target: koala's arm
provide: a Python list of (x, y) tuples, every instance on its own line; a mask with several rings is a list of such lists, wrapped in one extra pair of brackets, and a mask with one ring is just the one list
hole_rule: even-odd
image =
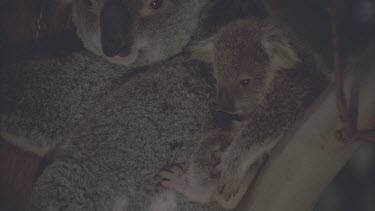
[[(262, 154), (267, 152), (261, 148), (257, 148), (259, 153), (254, 155), (254, 162), (250, 161), (248, 165), (249, 166), (242, 177), (234, 177), (241, 181), (236, 193), (229, 200), (225, 200), (218, 191), (220, 187), (221, 178), (217, 171), (224, 153), (226, 152), (233, 141), (233, 136), (236, 132), (235, 130), (227, 131), (220, 129), (212, 131), (204, 137), (192, 157), (188, 173), (189, 183), (190, 189), (195, 191), (192, 195), (200, 199), (200, 202), (206, 202), (215, 201), (224, 208), (229, 209), (233, 209), (238, 204), (242, 197), (246, 192), (251, 182), (255, 177), (259, 168), (261, 167), (264, 161)], [(245, 158), (245, 162), (250, 159)], [(235, 146), (240, 146), (243, 144), (237, 145)], [(186, 191), (189, 188), (185, 188)]]
[(221, 155), (225, 152), (232, 140), (231, 131), (222, 129), (216, 129), (212, 130), (204, 135), (192, 156), (189, 171), (195, 176), (204, 173), (206, 178), (213, 177), (212, 172), (214, 172), (214, 168), (219, 164)]
[(276, 144), (278, 140), (281, 133), (281, 129), (276, 129), (276, 131), (271, 131), (275, 128), (270, 128), (266, 126), (261, 127), (259, 122), (253, 121), (237, 136), (224, 154), (222, 159), (221, 170), (223, 175), (228, 174), (238, 177), (243, 177), (250, 166), (270, 151)]
[(213, 196), (216, 191), (219, 175), (215, 174), (215, 168), (220, 162), (221, 155), (222, 155), (232, 141), (231, 130), (216, 129), (208, 132), (202, 137), (191, 158), (188, 169), (185, 173), (180, 167), (174, 166), (166, 171), (162, 171), (160, 175), (165, 181), (161, 182), (163, 186), (173, 189), (182, 194), (190, 201), (204, 203), (208, 203), (213, 200)]
[(273, 127), (266, 124), (268, 121), (272, 121), (272, 117), (266, 115), (259, 114), (258, 117), (249, 123), (244, 130), (235, 137), (232, 143), (225, 152), (222, 157), (221, 163), (218, 167), (221, 173), (219, 181), (215, 200), (224, 207), (230, 209), (234, 209), (237, 205), (258, 171), (267, 156), (276, 145), (283, 132), (285, 127), (281, 126)]

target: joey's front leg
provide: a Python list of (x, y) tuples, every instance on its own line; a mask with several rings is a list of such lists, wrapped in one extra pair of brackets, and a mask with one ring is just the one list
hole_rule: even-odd
[(181, 168), (175, 166), (167, 170), (161, 171), (160, 174), (163, 180), (162, 185), (168, 188), (170, 188), (182, 194), (190, 201), (205, 203), (210, 202), (214, 193), (216, 192), (219, 175), (214, 172), (216, 166), (220, 163), (222, 154), (227, 148), (231, 141), (231, 133), (228, 131), (220, 129), (209, 131), (209, 132), (203, 136), (193, 154), (191, 158), (188, 171), (184, 172)]
[(232, 150), (230, 149), (223, 155), (222, 162), (216, 167), (216, 172), (220, 172), (220, 177), (217, 190), (218, 194), (223, 201), (231, 201), (232, 198), (236, 196), (238, 192), (241, 185), (241, 181), (245, 174), (245, 171), (241, 169), (241, 164), (243, 157), (244, 152), (233, 150), (233, 147)]
[(218, 184), (217, 192), (214, 199), (222, 206), (228, 209), (234, 209), (238, 204), (247, 190), (249, 186), (254, 180), (258, 172), (265, 160), (265, 158), (273, 147), (275, 146), (275, 142), (252, 142), (246, 138), (237, 139), (228, 149), (223, 155), (221, 163), (216, 171), (220, 173), (220, 178)]

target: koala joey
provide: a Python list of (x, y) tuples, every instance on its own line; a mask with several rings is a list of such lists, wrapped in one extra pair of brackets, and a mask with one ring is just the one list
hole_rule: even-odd
[(204, 136), (191, 158), (187, 173), (177, 167), (162, 171), (160, 174), (163, 179), (162, 185), (180, 192), (190, 200), (204, 203), (215, 201), (225, 208), (230, 209), (235, 208), (250, 185), (254, 180), (257, 173), (274, 147), (296, 120), (322, 91), (328, 84), (325, 75), (318, 69), (315, 56), (305, 43), (290, 30), (280, 28), (273, 24), (271, 20), (260, 20), (254, 19), (239, 20), (224, 27), (218, 34), (204, 42), (198, 43), (192, 49), (193, 55), (213, 64), (217, 90), (217, 109), (221, 112), (225, 112), (231, 121), (230, 127), (214, 129)]
[(180, 52), (190, 39), (197, 25), (200, 13), (207, 1), (208, 0), (101, 0), (64, 0), (66, 4), (72, 4), (72, 18), (77, 30), (78, 35), (87, 49), (113, 63), (122, 64), (128, 66), (138, 66), (145, 65), (165, 59)]

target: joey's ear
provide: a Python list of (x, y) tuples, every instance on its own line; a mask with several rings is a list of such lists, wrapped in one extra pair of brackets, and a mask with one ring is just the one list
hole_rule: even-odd
[(215, 35), (203, 41), (193, 42), (188, 48), (188, 50), (191, 54), (192, 58), (205, 62), (210, 63), (212, 64), (214, 61), (214, 55), (215, 47), (216, 37)]
[(263, 47), (270, 59), (271, 67), (275, 69), (286, 69), (293, 68), (300, 60), (298, 56), (293, 47), (289, 43), (289, 41), (283, 32), (272, 26), (267, 26), (264, 35), (262, 42)]

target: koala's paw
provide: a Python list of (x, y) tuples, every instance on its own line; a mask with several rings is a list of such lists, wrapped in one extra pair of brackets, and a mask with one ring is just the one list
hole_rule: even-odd
[(215, 200), (223, 207), (227, 209), (234, 209), (242, 198), (244, 188), (240, 188), (243, 186), (241, 176), (233, 162), (228, 162), (228, 160), (225, 160), (216, 167), (217, 171), (221, 171), (220, 177), (216, 191)]
[(175, 166), (174, 166), (170, 168), (170, 169), (162, 171), (159, 174), (163, 181), (162, 180), (161, 185), (167, 188), (169, 188), (181, 193), (184, 193), (185, 191), (188, 187), (189, 186), (185, 172), (179, 167)]
[(222, 163), (220, 162), (216, 164), (212, 170), (211, 175), (214, 177), (220, 177), (220, 176), (222, 172)]
[(239, 182), (239, 178), (237, 178), (235, 171), (230, 168), (233, 165), (224, 165), (229, 162), (224, 163), (222, 160), (222, 154), (220, 154), (220, 160), (214, 168), (212, 173), (220, 178), (217, 190), (218, 195), (220, 196), (221, 200), (226, 201), (230, 201), (231, 199), (232, 198), (236, 196), (239, 191), (240, 184)]
[(220, 164), (223, 156), (223, 152), (221, 151), (216, 151), (212, 153), (211, 156), (211, 162), (213, 162), (216, 166)]
[(222, 199), (226, 201), (230, 201), (234, 198), (236, 197), (239, 192), (240, 188), (240, 184), (236, 181), (237, 179), (238, 178), (234, 178), (232, 179), (222, 180), (219, 185), (218, 188), (218, 192)]
[(230, 210), (235, 209), (241, 199), (242, 195), (241, 196), (240, 189), (241, 191), (240, 183), (234, 181), (226, 180), (221, 180), (223, 181), (219, 183), (215, 199), (217, 203), (218, 203), (223, 207)]

